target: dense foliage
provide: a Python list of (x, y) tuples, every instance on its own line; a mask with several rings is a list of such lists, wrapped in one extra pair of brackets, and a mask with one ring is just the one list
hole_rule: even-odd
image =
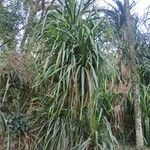
[[(117, 0), (115, 5), (107, 9), (97, 7), (94, 0), (61, 0), (49, 2), (41, 0), (34, 1), (30, 0), (22, 1), (14, 0), (7, 3), (0, 1), (0, 14), (2, 17), (0, 24), (0, 42), (1, 46), (0, 59), (0, 104), (1, 118), (0, 122), (1, 132), (0, 138), (1, 144), (0, 149), (45, 150), (87, 150), (120, 149), (120, 145), (130, 144), (135, 145), (134, 106), (133, 95), (131, 89), (131, 75), (128, 63), (129, 62), (128, 47), (125, 41), (125, 31), (126, 25), (124, 4)], [(137, 54), (138, 73), (140, 77), (140, 102), (142, 113), (142, 125), (145, 145), (150, 146), (150, 61), (150, 49), (149, 31), (143, 32), (140, 27), (148, 24), (149, 18), (149, 12), (147, 12), (145, 18), (139, 18), (135, 15), (132, 15), (133, 23), (132, 21), (136, 44), (135, 47)], [(24, 32), (21, 42), (18, 32)], [(27, 16), (25, 22), (25, 14), (29, 14)], [(20, 29), (21, 25), (24, 28)]]

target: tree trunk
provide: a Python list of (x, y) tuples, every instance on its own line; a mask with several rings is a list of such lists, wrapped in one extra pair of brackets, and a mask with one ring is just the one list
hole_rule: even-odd
[[(44, 11), (46, 11), (45, 9), (46, 5), (45, 7), (46, 3), (45, 0), (38, 0), (34, 2), (33, 0), (31, 2), (30, 0), (29, 15), (28, 13), (27, 23), (26, 23), (24, 31), (20, 45), (20, 50), (23, 51), (23, 50), (26, 45), (27, 39), (31, 30), (30, 31), (32, 23), (35, 16), (37, 12), (42, 11), (41, 14), (41, 20), (43, 19), (44, 15)], [(50, 7), (51, 6), (54, 4), (55, 0), (52, 0), (51, 3)]]
[(20, 45), (20, 49), (22, 52), (25, 46), (26, 42), (29, 32), (31, 24), (33, 20), (34, 16), (35, 13), (33, 8), (33, 4), (32, 4), (29, 9), (29, 12), (26, 25), (24, 31), (22, 39)]
[(25, 26), (24, 32), (20, 45), (20, 49), (22, 52), (25, 46), (27, 41), (27, 37), (28, 37), (31, 30), (30, 31), (32, 23), (36, 14), (39, 10), (40, 9), (39, 6), (39, 2), (42, 0), (38, 0), (35, 2), (32, 0), (31, 0), (29, 4), (30, 4), (28, 16), (26, 25)]
[(140, 99), (140, 87), (139, 85), (140, 81), (138, 73), (138, 67), (136, 61), (137, 59), (135, 45), (135, 39), (132, 24), (130, 13), (129, 4), (129, 0), (124, 0), (126, 17), (126, 24), (125, 28), (126, 36), (126, 41), (128, 48), (128, 53), (129, 59), (128, 61), (131, 72), (131, 78), (132, 90), (132, 94), (134, 102), (134, 107), (135, 123), (136, 139), (136, 143), (137, 149), (138, 149), (142, 148), (144, 144), (143, 139), (142, 127), (141, 116)]

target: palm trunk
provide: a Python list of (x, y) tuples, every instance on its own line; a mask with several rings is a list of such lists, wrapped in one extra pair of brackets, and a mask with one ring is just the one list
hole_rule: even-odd
[(125, 4), (126, 25), (125, 29), (126, 33), (126, 42), (128, 46), (129, 51), (128, 52), (129, 58), (128, 63), (129, 61), (129, 66), (131, 70), (131, 76), (132, 90), (132, 94), (134, 102), (134, 107), (135, 123), (136, 139), (136, 143), (137, 149), (138, 149), (142, 148), (144, 144), (143, 139), (142, 127), (141, 116), (140, 99), (140, 87), (139, 85), (140, 81), (138, 73), (138, 67), (136, 61), (137, 59), (135, 47), (135, 39), (133, 30), (129, 7), (129, 0), (124, 0)]

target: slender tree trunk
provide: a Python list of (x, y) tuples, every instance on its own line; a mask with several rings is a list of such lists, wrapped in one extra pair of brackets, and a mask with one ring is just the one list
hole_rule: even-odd
[(142, 148), (144, 144), (143, 139), (142, 127), (141, 116), (140, 99), (140, 87), (139, 85), (140, 81), (138, 73), (138, 67), (136, 61), (137, 59), (135, 45), (135, 38), (133, 30), (131, 18), (130, 14), (129, 5), (129, 0), (124, 0), (126, 17), (126, 25), (125, 29), (126, 35), (126, 42), (128, 46), (128, 51), (129, 61), (128, 59), (130, 70), (131, 68), (131, 76), (132, 90), (132, 94), (134, 102), (134, 107), (135, 123), (136, 139), (136, 143), (137, 149), (138, 149)]
[(24, 31), (22, 39), (20, 45), (20, 50), (22, 51), (24, 49), (26, 42), (29, 32), (31, 24), (33, 20), (35, 12), (34, 14), (34, 12), (33, 5), (31, 5), (29, 9), (29, 12), (26, 25)]
[(31, 0), (29, 4), (30, 4), (28, 18), (27, 17), (27, 22), (25, 27), (24, 32), (20, 45), (20, 50), (22, 51), (23, 50), (25, 46), (27, 41), (27, 37), (28, 37), (31, 30), (30, 31), (32, 23), (34, 18), (36, 14), (40, 9), (39, 6), (40, 8), (39, 4), (41, 0), (38, 0), (34, 2), (35, 1)]
[(41, 12), (42, 10), (41, 15), (41, 20), (42, 20), (44, 16), (45, 6), (45, 0), (42, 0), (41, 7)]
[[(24, 31), (24, 35), (23, 33), (22, 39), (20, 45), (20, 49), (22, 52), (25, 46), (26, 46), (27, 38), (28, 37), (31, 30), (30, 31), (32, 23), (35, 16), (38, 11), (42, 11), (41, 14), (41, 20), (42, 20), (44, 16), (44, 12), (46, 11), (45, 9), (46, 5), (45, 7), (46, 3), (45, 0), (38, 0), (34, 2), (33, 0), (31, 2), (30, 0), (30, 5), (29, 12), (26, 25)], [(51, 3), (50, 7), (51, 6), (54, 4), (55, 0), (52, 0)]]

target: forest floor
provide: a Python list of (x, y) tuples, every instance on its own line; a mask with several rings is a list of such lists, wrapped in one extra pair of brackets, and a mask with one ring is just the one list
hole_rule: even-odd
[[(135, 145), (120, 145), (120, 146), (119, 150), (136, 150), (136, 149)], [(144, 148), (141, 150), (150, 150), (150, 148)]]
[[(119, 145), (119, 150), (136, 150), (136, 148), (135, 145)], [(2, 148), (3, 147), (2, 139), (0, 138), (0, 150), (4, 149)], [(142, 150), (150, 150), (150, 147), (149, 148), (144, 148)], [(1, 137), (1, 136), (0, 136)]]

